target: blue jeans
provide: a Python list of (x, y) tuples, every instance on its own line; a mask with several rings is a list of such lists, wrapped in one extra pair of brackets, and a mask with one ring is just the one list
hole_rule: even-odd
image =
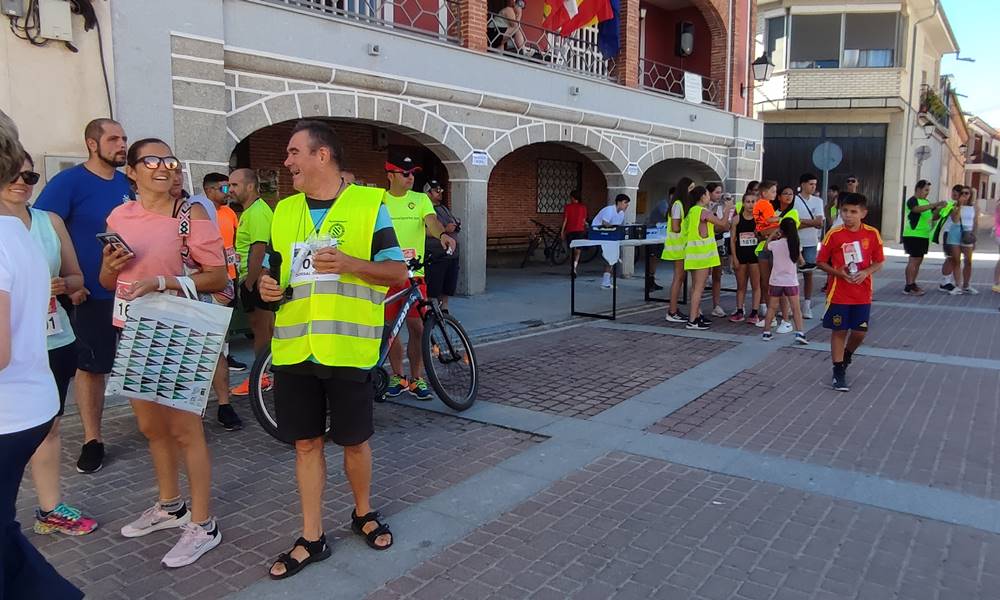
[(61, 576), (55, 570), (21, 533), (21, 526), (16, 520), (16, 499), (26, 465), (51, 428), (52, 420), (42, 425), (23, 431), (0, 435), (0, 493), (0, 592), (0, 600), (33, 599), (76, 600), (83, 597), (82, 592)]

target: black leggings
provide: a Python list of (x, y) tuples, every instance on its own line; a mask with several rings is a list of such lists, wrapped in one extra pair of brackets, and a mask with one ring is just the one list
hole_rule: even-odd
[(16, 499), (26, 465), (51, 428), (52, 420), (28, 430), (0, 435), (0, 528), (0, 598), (13, 599), (28, 598), (62, 600), (76, 600), (83, 597), (83, 593), (61, 576), (55, 570), (22, 534), (20, 525), (16, 520)]

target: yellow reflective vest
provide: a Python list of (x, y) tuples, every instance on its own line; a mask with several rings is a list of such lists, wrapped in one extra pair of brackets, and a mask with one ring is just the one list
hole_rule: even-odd
[[(682, 201), (678, 199), (673, 201), (667, 215), (667, 222), (666, 235), (664, 245), (664, 249), (661, 254), (661, 260), (683, 260), (685, 257), (685, 221)], [(673, 208), (678, 205), (681, 205), (681, 216), (680, 231), (675, 233), (672, 229), (672, 219)]]
[(307, 261), (295, 262), (296, 252), (308, 252), (308, 241), (319, 235), (337, 239), (337, 249), (346, 254), (364, 260), (371, 260), (371, 250), (377, 217), (382, 201), (383, 190), (350, 185), (333, 202), (319, 226), (315, 226), (304, 194), (297, 194), (282, 200), (275, 210), (271, 228), (272, 247), (281, 255), (280, 286), (285, 289), (291, 288), (291, 299), (286, 301), (277, 312), (272, 347), (272, 360), (274, 365), (291, 365), (311, 360), (327, 366), (372, 368), (378, 360), (384, 322), (383, 301), (388, 287), (370, 284), (355, 275), (341, 274), (336, 281), (309, 272)]
[(687, 225), (685, 238), (686, 242), (685, 247), (684, 270), (693, 270), (716, 267), (721, 264), (714, 233), (714, 224), (706, 222), (707, 235), (702, 238), (700, 231), (701, 215), (705, 208), (699, 204), (691, 207), (686, 218)]

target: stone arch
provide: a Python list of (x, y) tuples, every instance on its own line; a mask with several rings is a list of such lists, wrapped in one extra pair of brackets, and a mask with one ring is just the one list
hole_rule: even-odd
[(641, 175), (645, 175), (647, 171), (664, 161), (680, 159), (703, 165), (706, 170), (703, 174), (707, 176), (709, 172), (714, 174), (719, 182), (728, 180), (729, 172), (726, 161), (716, 154), (696, 145), (676, 142), (663, 144), (652, 148), (637, 161)]
[(538, 122), (517, 127), (501, 136), (487, 148), (491, 163), (491, 169), (497, 165), (503, 158), (526, 146), (545, 142), (561, 144), (572, 148), (591, 160), (603, 173), (609, 188), (616, 188), (625, 186), (625, 170), (628, 163), (627, 148), (623, 149), (608, 136), (591, 128)]
[(419, 142), (435, 153), (449, 171), (450, 179), (464, 179), (468, 177), (467, 161), (472, 152), (471, 146), (457, 128), (425, 108), (398, 99), (352, 90), (317, 90), (296, 90), (276, 93), (262, 97), (237, 108), (227, 114), (227, 153), (231, 153), (238, 143), (257, 130), (279, 123), (302, 118), (329, 118), (368, 123), (404, 134)]

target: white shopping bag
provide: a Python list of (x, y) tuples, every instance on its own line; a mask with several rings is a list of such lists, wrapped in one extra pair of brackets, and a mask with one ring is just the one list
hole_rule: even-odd
[(147, 295), (132, 301), (117, 349), (113, 369), (107, 384), (107, 394), (156, 402), (166, 406), (199, 414), (204, 414), (213, 377), (229, 326), (232, 309), (199, 301), (192, 280), (178, 277), (185, 289), (186, 297), (159, 293)]

